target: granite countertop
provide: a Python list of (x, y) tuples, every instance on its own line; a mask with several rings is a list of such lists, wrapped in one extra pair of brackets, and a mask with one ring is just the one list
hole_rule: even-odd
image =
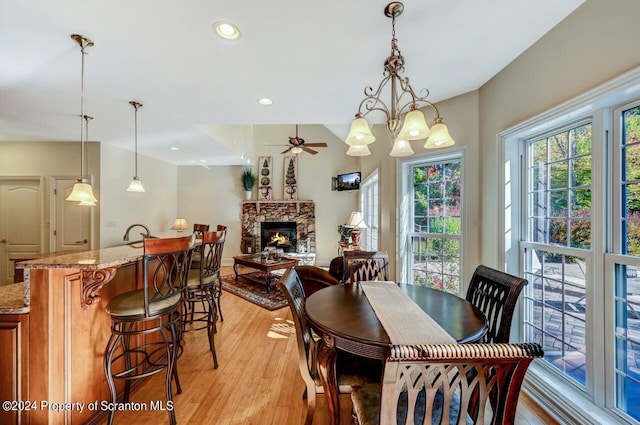
[(142, 242), (129, 245), (124, 245), (96, 250), (68, 253), (60, 255), (53, 254), (50, 256), (32, 260), (17, 263), (16, 267), (23, 269), (38, 269), (61, 268), (88, 269), (100, 269), (128, 264), (142, 259), (143, 255), (143, 247)]
[(25, 302), (25, 292), (24, 283), (15, 283), (17, 284), (0, 285), (0, 314), (22, 314), (29, 313), (30, 307)]

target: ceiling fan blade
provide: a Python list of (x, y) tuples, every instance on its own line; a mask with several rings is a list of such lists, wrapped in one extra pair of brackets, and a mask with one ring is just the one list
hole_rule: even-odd
[(302, 149), (307, 152), (314, 155), (318, 153), (318, 152), (305, 146), (303, 146)]
[(312, 147), (328, 147), (327, 143), (321, 142), (317, 143), (306, 143), (305, 146)]
[(283, 154), (284, 154), (288, 152), (292, 149), (293, 149), (293, 146), (288, 148), (282, 152), (280, 153)]

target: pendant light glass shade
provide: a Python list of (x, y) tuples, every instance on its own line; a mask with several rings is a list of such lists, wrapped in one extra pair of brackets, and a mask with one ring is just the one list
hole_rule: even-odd
[(144, 188), (140, 179), (136, 175), (131, 181), (127, 189), (127, 191), (132, 192), (145, 192)]
[(413, 155), (414, 153), (413, 149), (412, 149), (408, 140), (398, 137), (394, 142), (392, 150), (389, 155), (393, 157), (400, 157)]
[(432, 133), (427, 140), (424, 146), (426, 148), (441, 148), (451, 146), (455, 144), (454, 140), (452, 138), (449, 133), (447, 126), (441, 121), (443, 119), (437, 118), (435, 123), (431, 128)]
[(92, 201), (82, 201), (78, 204), (81, 206), (96, 206), (96, 202)]
[(360, 146), (370, 144), (375, 141), (375, 136), (372, 134), (367, 121), (361, 117), (357, 117), (351, 124), (350, 131), (345, 141), (346, 144), (352, 146)]
[(126, 191), (133, 192), (146, 192), (139, 177), (137, 171), (137, 133), (137, 113), (139, 108), (143, 106), (140, 102), (133, 101), (128, 102), (134, 107), (134, 131), (135, 135), (134, 156), (134, 176), (131, 181)]
[(426, 122), (424, 115), (420, 110), (415, 109), (408, 112), (405, 116), (403, 126), (397, 138), (408, 140), (419, 140), (427, 138), (432, 133)]
[(348, 149), (346, 153), (347, 155), (352, 156), (367, 156), (371, 155), (371, 153), (367, 145), (353, 145), (348, 148)]
[[(91, 185), (89, 184), (83, 179), (74, 184), (71, 194), (65, 199), (69, 201), (86, 202), (88, 201), (93, 202), (93, 206), (97, 201), (93, 193)], [(88, 205), (87, 203), (83, 205)]]

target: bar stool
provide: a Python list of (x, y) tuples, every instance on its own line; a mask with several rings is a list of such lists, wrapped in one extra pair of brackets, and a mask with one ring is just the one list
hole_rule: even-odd
[[(175, 378), (178, 393), (182, 393), (175, 364), (181, 342), (180, 308), (187, 281), (193, 247), (195, 242), (195, 234), (182, 237), (162, 239), (144, 238), (143, 277), (143, 288), (132, 290), (116, 296), (109, 301), (105, 311), (112, 317), (111, 335), (104, 353), (104, 368), (113, 404), (117, 403), (117, 394), (114, 379), (124, 380), (124, 390), (123, 401), (128, 402), (132, 380), (146, 377), (166, 369), (165, 391), (168, 405), (172, 402), (171, 379)], [(170, 424), (176, 424), (174, 409), (168, 409)], [(111, 410), (108, 423), (112, 424), (115, 410)]]
[[(203, 232), (209, 231), (211, 225), (205, 224), (193, 224), (193, 231), (196, 235), (196, 240), (201, 240)], [(199, 269), (200, 257), (200, 247), (198, 244), (194, 249), (192, 257), (192, 264), (191, 269)]]
[(215, 369), (219, 368), (214, 341), (214, 335), (217, 331), (216, 327), (217, 311), (219, 307), (219, 299), (216, 307), (216, 284), (221, 285), (220, 271), (222, 254), (226, 235), (225, 231), (203, 232), (202, 246), (200, 246), (201, 258), (199, 269), (190, 269), (186, 290), (183, 299), (184, 304), (182, 321), (184, 332), (207, 329), (210, 349)]

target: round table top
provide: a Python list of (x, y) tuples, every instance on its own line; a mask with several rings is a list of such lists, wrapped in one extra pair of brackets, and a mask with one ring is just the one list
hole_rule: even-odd
[[(388, 336), (360, 286), (356, 284), (343, 284), (326, 287), (307, 297), (305, 308), (307, 316), (313, 327), (323, 333), (361, 344), (376, 346), (389, 346), (391, 343)], [(455, 339), (461, 343), (477, 341), (487, 332), (487, 325), (485, 317), (481, 310), (464, 299), (452, 294), (420, 286), (399, 284), (400, 288), (420, 307)]]

